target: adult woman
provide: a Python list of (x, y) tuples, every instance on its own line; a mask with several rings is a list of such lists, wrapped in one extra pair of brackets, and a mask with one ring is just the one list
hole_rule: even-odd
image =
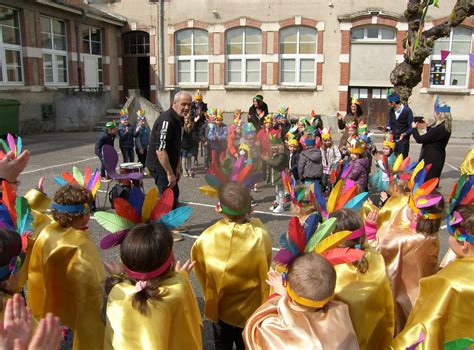
[(424, 127), (424, 122), (419, 123), (415, 122), (412, 123), (413, 132), (413, 136), (416, 142), (422, 144), (419, 160), (424, 159), (425, 164), (431, 164), (431, 167), (427, 175), (426, 180), (433, 178), (440, 177), (445, 162), (446, 154), (445, 149), (451, 135), (452, 125), (452, 119), (449, 106), (445, 104), (439, 104), (438, 97), (435, 102), (434, 110), (435, 112), (435, 122), (427, 127), (427, 132), (421, 136), (418, 130), (418, 125)]
[(256, 95), (253, 99), (253, 105), (249, 108), (248, 117), (248, 122), (252, 123), (257, 131), (258, 132), (261, 128), (263, 124), (263, 118), (268, 115), (268, 108), (267, 104), (263, 101), (263, 96), (261, 95)]
[(348, 137), (348, 131), (347, 124), (354, 122), (357, 126), (362, 115), (364, 114), (359, 101), (356, 96), (352, 96), (351, 105), (350, 109), (344, 117), (341, 114), (337, 113), (338, 121), (338, 126), (339, 130), (345, 130), (340, 140), (340, 145), (339, 143), (340, 148), (346, 145)]

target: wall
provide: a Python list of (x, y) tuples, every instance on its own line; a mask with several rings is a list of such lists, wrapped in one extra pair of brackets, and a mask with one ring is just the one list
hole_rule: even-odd
[(70, 94), (62, 92), (57, 92), (54, 99), (55, 111), (55, 131), (82, 131), (89, 130), (98, 123), (106, 113), (106, 109), (112, 107), (112, 101), (110, 92), (95, 93), (77, 92)]
[[(392, 86), (390, 82), (390, 73), (395, 68), (396, 46), (395, 44), (351, 44), (350, 63), (350, 78), (349, 85), (354, 87), (363, 86), (379, 87), (382, 86)], [(374, 54), (376, 54), (376, 59), (374, 59)]]

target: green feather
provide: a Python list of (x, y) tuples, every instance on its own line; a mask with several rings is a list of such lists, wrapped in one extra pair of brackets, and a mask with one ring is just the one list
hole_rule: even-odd
[(17, 198), (16, 196), (16, 201), (15, 206), (17, 214), (17, 229), (19, 233), (22, 233), (22, 226), (24, 221), (24, 217), (28, 215), (29, 207), (28, 203), (26, 199), (26, 198), (18, 196)]
[(330, 218), (326, 220), (321, 224), (320, 224), (318, 228), (311, 238), (310, 238), (305, 247), (305, 252), (312, 252), (317, 245), (318, 244), (326, 237), (331, 233), (333, 232), (336, 226), (336, 218)]
[(104, 212), (95, 212), (94, 217), (100, 225), (110, 232), (114, 233), (122, 230), (132, 228), (135, 224), (130, 221), (123, 218), (114, 213)]
[[(84, 177), (82, 173), (78, 168), (74, 166), (73, 169), (73, 176), (78, 183), (82, 186), (84, 186)], [(86, 185), (87, 187), (87, 184)]]
[(461, 338), (451, 341), (445, 342), (444, 345), (444, 350), (461, 350), (470, 348), (470, 344), (474, 344), (474, 339), (469, 337), (463, 337), (465, 338)]
[(3, 147), (5, 151), (5, 153), (6, 153), (10, 152), (10, 149), (6, 142), (2, 139), (0, 137), (0, 143)]

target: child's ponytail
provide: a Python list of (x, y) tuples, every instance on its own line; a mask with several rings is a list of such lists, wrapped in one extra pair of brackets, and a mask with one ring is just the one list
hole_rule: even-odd
[(138, 310), (141, 314), (146, 316), (148, 312), (148, 300), (160, 300), (160, 294), (159, 283), (162, 279), (155, 279), (148, 281), (137, 281), (135, 284), (137, 291), (134, 295), (132, 301), (132, 305), (134, 309)]

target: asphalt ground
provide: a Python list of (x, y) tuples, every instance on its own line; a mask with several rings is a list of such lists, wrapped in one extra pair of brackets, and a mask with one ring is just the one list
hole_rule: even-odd
[[(24, 137), (24, 145), (31, 153), (29, 164), (20, 177), (21, 183), (19, 192), (23, 193), (31, 188), (35, 187), (40, 177), (45, 177), (45, 192), (52, 198), (58, 187), (52, 179), (63, 171), (70, 171), (74, 165), (83, 170), (87, 165), (93, 168), (101, 166), (94, 153), (94, 144), (98, 134), (94, 132), (75, 132), (73, 133), (58, 133), (35, 135), (28, 135)], [(199, 186), (204, 185), (204, 169), (200, 158), (201, 165), (196, 168), (196, 178), (182, 178), (179, 183), (181, 192), (180, 201), (187, 203), (192, 206), (193, 212), (186, 226), (189, 231), (183, 241), (175, 243), (174, 252), (177, 259), (183, 261), (189, 258), (192, 245), (201, 232), (219, 219), (219, 215), (214, 211), (215, 201), (199, 193)], [(272, 236), (274, 251), (278, 246), (278, 236), (286, 230), (290, 213), (278, 214), (271, 213), (269, 209), (275, 197), (273, 187), (262, 183), (258, 188), (258, 192), (252, 194), (257, 203), (253, 215), (261, 219), (267, 226)], [(471, 146), (471, 139), (451, 139), (447, 147), (447, 159), (441, 179), (440, 192), (447, 198), (454, 182), (459, 176), (458, 168)], [(205, 327), (203, 337), (204, 349), (213, 349), (212, 328), (210, 321), (204, 320)], [(90, 223), (90, 233), (93, 240), (97, 243), (107, 232), (92, 219)], [(110, 250), (100, 250), (102, 260), (119, 261), (118, 248), (114, 248)], [(448, 235), (444, 223), (439, 235), (441, 243), (440, 260), (446, 251)], [(191, 273), (191, 280), (202, 311), (203, 304), (202, 291), (194, 275)], [(412, 139), (410, 153), (411, 159), (417, 159), (421, 148)], [(152, 179), (145, 177), (144, 183), (145, 191), (155, 184)], [(97, 206), (102, 208), (104, 201), (104, 193), (98, 193)], [(372, 136), (373, 140), (381, 150), (382, 136)], [(110, 210), (110, 205), (107, 199), (105, 209)], [(335, 143), (340, 135), (334, 135)], [(104, 183), (100, 189), (105, 189)]]

